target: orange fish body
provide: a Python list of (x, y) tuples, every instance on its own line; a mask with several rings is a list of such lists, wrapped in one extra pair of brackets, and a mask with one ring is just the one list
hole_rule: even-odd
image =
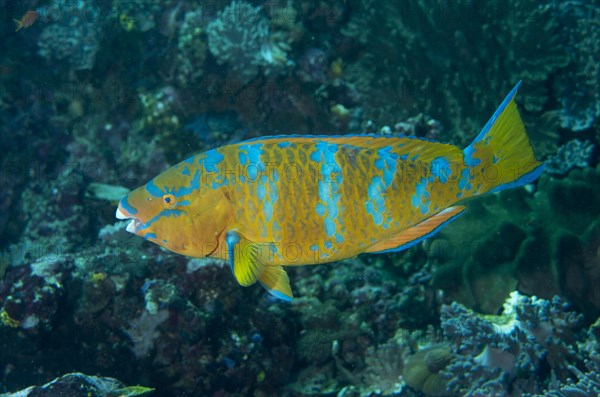
[(23, 28), (27, 28), (34, 24), (36, 20), (37, 20), (39, 15), (37, 11), (33, 10), (30, 10), (25, 13), (20, 20), (16, 19), (13, 18), (13, 20), (16, 24), (16, 28), (15, 32), (17, 32), (21, 29)]
[(244, 286), (259, 282), (276, 297), (288, 300), (293, 298), (288, 278), (282, 266), (324, 263), (352, 257), (364, 252), (386, 252), (403, 250), (430, 236), (459, 215), (466, 207), (453, 205), (462, 199), (531, 182), (541, 174), (544, 165), (535, 160), (514, 100), (518, 84), (510, 93), (473, 143), (463, 150), (455, 146), (408, 137), (390, 137), (370, 135), (328, 136), (289, 136), (265, 137), (225, 146), (194, 156), (172, 167), (122, 199), (117, 210), (117, 218), (132, 220), (126, 229), (177, 253), (197, 257), (209, 256), (228, 260), (236, 280)]

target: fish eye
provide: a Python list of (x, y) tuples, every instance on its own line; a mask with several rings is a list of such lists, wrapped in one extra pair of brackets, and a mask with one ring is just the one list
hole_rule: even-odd
[(176, 205), (176, 199), (174, 195), (172, 194), (167, 194), (163, 195), (163, 201), (164, 205), (168, 208), (171, 208)]

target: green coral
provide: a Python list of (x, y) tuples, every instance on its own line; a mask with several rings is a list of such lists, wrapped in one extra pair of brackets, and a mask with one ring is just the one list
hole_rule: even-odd
[(458, 301), (479, 311), (487, 313), (497, 313), (509, 293), (514, 290), (548, 299), (557, 294), (565, 295), (572, 300), (591, 318), (600, 314), (600, 295), (593, 286), (600, 280), (599, 264), (600, 230), (600, 168), (572, 171), (566, 179), (556, 179), (548, 175), (542, 175), (535, 195), (524, 189), (512, 189), (474, 199), (468, 203), (468, 211), (463, 217), (447, 227), (427, 243), (428, 258), (441, 264), (435, 270), (434, 285), (444, 290), (449, 299)]

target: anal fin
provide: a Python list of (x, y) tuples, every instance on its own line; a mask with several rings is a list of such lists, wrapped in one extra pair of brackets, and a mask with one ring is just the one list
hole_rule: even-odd
[(466, 206), (456, 206), (448, 208), (410, 228), (401, 232), (389, 239), (378, 243), (370, 247), (366, 252), (378, 253), (395, 252), (403, 250), (413, 246), (436, 233), (448, 223), (457, 218), (464, 210)]

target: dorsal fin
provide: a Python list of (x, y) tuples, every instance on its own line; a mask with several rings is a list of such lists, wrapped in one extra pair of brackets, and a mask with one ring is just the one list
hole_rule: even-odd
[(378, 150), (387, 148), (389, 147), (392, 152), (405, 157), (401, 157), (402, 160), (411, 161), (416, 161), (429, 163), (439, 157), (445, 157), (449, 163), (457, 163), (462, 164), (463, 158), (463, 152), (456, 146), (411, 136), (391, 136), (367, 134), (353, 134), (349, 135), (287, 135), (269, 136), (251, 139), (234, 145), (241, 145), (250, 143), (279, 144), (283, 144), (288, 145), (296, 143), (298, 144), (320, 142), (325, 142), (338, 145), (348, 145), (367, 150)]

